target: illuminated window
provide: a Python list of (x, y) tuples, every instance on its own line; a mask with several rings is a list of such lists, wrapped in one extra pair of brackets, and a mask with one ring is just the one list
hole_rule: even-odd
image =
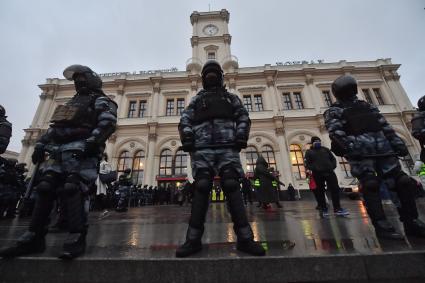
[(141, 184), (143, 183), (144, 173), (144, 164), (145, 154), (143, 150), (140, 150), (135, 153), (133, 160), (132, 174), (133, 184)]
[(187, 175), (187, 153), (181, 150), (178, 150), (175, 156), (174, 169), (174, 174), (177, 175)]
[(245, 153), (247, 162), (247, 172), (254, 172), (258, 156), (258, 153), (255, 147), (251, 146), (248, 146), (246, 149)]
[(291, 144), (290, 147), (290, 156), (292, 167), (292, 173), (295, 175), (296, 179), (304, 179), (306, 178), (305, 171), (303, 153), (300, 146), (295, 144)]
[(130, 155), (128, 151), (124, 151), (119, 155), (118, 162), (118, 166), (117, 171), (120, 173), (124, 172), (125, 169), (130, 168), (131, 168), (131, 159)]
[(341, 167), (345, 174), (345, 177), (351, 178), (352, 177), (351, 172), (351, 168), (349, 164), (346, 159), (342, 158), (344, 157), (339, 157), (339, 163)]
[(268, 145), (266, 145), (262, 147), (262, 155), (269, 165), (269, 167), (273, 167), (275, 171), (276, 170), (277, 170), (275, 157), (274, 152), (272, 147)]
[(166, 149), (162, 151), (160, 155), (160, 166), (159, 175), (172, 175), (172, 157), (171, 150), (167, 149)]

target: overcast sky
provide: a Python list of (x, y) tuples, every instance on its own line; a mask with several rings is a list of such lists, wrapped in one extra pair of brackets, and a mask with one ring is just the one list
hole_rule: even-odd
[(62, 77), (62, 70), (69, 65), (78, 63), (87, 65), (99, 73), (148, 70), (175, 67), (184, 71), (186, 61), (191, 55), (190, 39), (192, 30), (189, 18), (192, 11), (205, 11), (226, 9), (230, 12), (229, 30), (232, 37), (232, 53), (237, 56), (241, 67), (274, 64), (279, 61), (323, 59), (327, 62), (369, 60), (391, 57), (393, 62), (402, 65), (399, 71), (402, 83), (414, 105), (421, 95), (425, 95), (425, 0), (374, 0), (343, 1), (339, 0), (270, 1), (262, 0), (218, 1), (211, 0), (175, 1), (87, 0), (51, 1), (0, 0), (0, 36), (1, 40), (0, 59), (0, 103), (6, 107), (9, 119), (13, 124), (13, 136), (9, 149), (20, 152), (23, 129), (30, 125), (38, 104), (41, 91), (37, 86), (50, 77)]

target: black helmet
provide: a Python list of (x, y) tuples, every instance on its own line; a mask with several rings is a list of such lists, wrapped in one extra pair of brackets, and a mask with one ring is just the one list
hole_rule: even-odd
[[(72, 65), (66, 68), (63, 72), (64, 77), (69, 80), (73, 80), (77, 91), (79, 92), (85, 88), (91, 90), (100, 90), (102, 87), (102, 81), (97, 73), (96, 73), (86, 66), (75, 64), (77, 65)], [(77, 75), (81, 75), (86, 79), (80, 81)]]
[(349, 75), (345, 75), (338, 77), (332, 84), (332, 91), (334, 96), (339, 100), (351, 100), (355, 98), (357, 94), (357, 82), (354, 77), (353, 77)]
[[(201, 73), (203, 88), (206, 89), (213, 87), (222, 87), (224, 78), (223, 71), (220, 65), (217, 61), (213, 60), (208, 60), (204, 65), (202, 69)], [(208, 73), (214, 73), (217, 75), (218, 79), (213, 83), (209, 82), (207, 78), (206, 79)]]
[(6, 116), (6, 111), (4, 107), (1, 105), (0, 106), (0, 117), (6, 117), (5, 114)]
[(422, 96), (418, 101), (418, 107), (419, 111), (425, 111), (425, 96)]
[(130, 168), (126, 168), (124, 171), (124, 174), (130, 174), (131, 173), (131, 169)]

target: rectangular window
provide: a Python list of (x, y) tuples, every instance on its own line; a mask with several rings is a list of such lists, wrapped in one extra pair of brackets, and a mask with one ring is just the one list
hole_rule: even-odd
[(180, 114), (184, 111), (185, 107), (185, 99), (183, 98), (178, 98), (177, 101), (177, 115), (182, 115)]
[(252, 112), (253, 111), (252, 104), (252, 100), (250, 95), (244, 95), (243, 98), (243, 103), (248, 112)]
[(254, 95), (254, 101), (255, 107), (254, 111), (262, 111), (264, 110), (263, 107), (262, 95)]
[(330, 91), (329, 91), (325, 90), (327, 91), (322, 91), (323, 96), (325, 103), (326, 106), (329, 107), (332, 105), (332, 101)]
[(174, 99), (167, 99), (166, 110), (166, 116), (173, 116), (174, 114)]
[(375, 95), (377, 101), (379, 105), (383, 105), (385, 104), (383, 99), (379, 88), (374, 88), (373, 91)]
[(215, 59), (215, 52), (208, 52), (208, 59)]
[(367, 102), (371, 104), (374, 104), (370, 94), (369, 89), (362, 89), (362, 91), (364, 95)]
[(143, 100), (139, 101), (139, 118), (142, 118), (146, 116), (147, 108), (147, 102), (146, 100)]
[(283, 98), (283, 109), (285, 110), (289, 110), (293, 109), (292, 102), (291, 103), (290, 93), (284, 93), (282, 94)]
[(130, 118), (131, 118), (135, 117), (136, 111), (136, 101), (130, 101), (129, 104), (128, 113), (127, 117)]
[(295, 92), (293, 93), (294, 97), (295, 107), (297, 109), (304, 109), (303, 101), (302, 100), (301, 93), (297, 92)]

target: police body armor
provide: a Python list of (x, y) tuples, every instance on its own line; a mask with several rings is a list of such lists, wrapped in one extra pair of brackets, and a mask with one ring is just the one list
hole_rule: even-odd
[(0, 119), (0, 154), (4, 153), (5, 152), (10, 141), (10, 139), (12, 135), (12, 124), (9, 122), (4, 118), (2, 119)]
[(85, 95), (81, 95), (77, 94), (68, 102), (64, 105), (59, 105), (55, 110), (51, 119), (51, 123), (53, 123), (53, 127), (84, 127), (91, 128), (96, 125), (96, 114), (94, 108), (94, 103), (97, 97), (97, 96), (93, 94)]
[(372, 113), (368, 103), (361, 101), (357, 101), (351, 105), (343, 111), (343, 117), (346, 122), (344, 129), (347, 135), (353, 135), (355, 136), (370, 132), (378, 132), (382, 130), (382, 127), (379, 122), (379, 118), (378, 113)]
[(230, 98), (227, 94), (226, 89), (222, 89), (217, 91), (208, 91), (201, 93), (202, 97), (198, 101), (195, 106), (194, 119), (195, 123), (201, 123), (207, 120), (218, 119), (233, 119), (233, 107)]

